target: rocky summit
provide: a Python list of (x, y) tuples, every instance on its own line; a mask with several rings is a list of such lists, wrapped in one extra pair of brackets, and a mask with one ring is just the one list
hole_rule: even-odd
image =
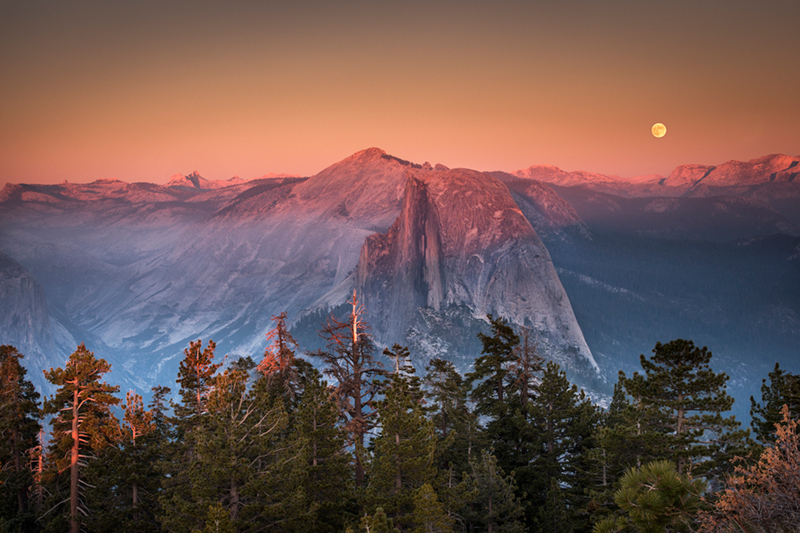
[[(5, 255), (0, 286), (4, 299), (0, 344), (28, 339), (26, 346), (39, 346), (26, 360), (32, 377), (43, 387), (40, 370), (61, 364), (80, 341), (113, 364), (115, 380), (140, 390), (173, 381), (182, 352), (192, 339), (214, 339), (222, 355), (260, 357), (273, 316), (285, 311), (303, 349), (320, 345), (316, 332), (327, 315), (344, 313), (347, 298), (355, 288), (362, 298), (378, 347), (398, 343), (411, 346), (419, 365), (435, 355), (451, 359), (464, 371), (481, 351), (475, 334), (486, 329), (488, 313), (536, 331), (541, 352), (565, 365), (582, 383), (598, 379), (600, 370), (586, 342), (536, 226), (551, 232), (573, 214), (546, 185), (549, 201), (534, 201), (533, 188), (519, 188), (530, 204), (523, 213), (506, 184), (486, 172), (413, 164), (373, 148), (352, 155), (311, 177), (267, 177), (252, 181), (208, 182), (196, 173), (174, 179), (166, 186), (105, 180), (89, 184), (9, 185), (0, 193), (0, 250)], [(586, 231), (578, 218), (566, 224)]]

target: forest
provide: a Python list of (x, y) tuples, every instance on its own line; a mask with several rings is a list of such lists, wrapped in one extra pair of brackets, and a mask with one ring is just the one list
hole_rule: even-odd
[(446, 359), (432, 359), (417, 376), (412, 352), (398, 344), (378, 354), (354, 296), (353, 311), (340, 320), (330, 317), (320, 331), (327, 347), (304, 356), (288, 329), (286, 313), (276, 316), (262, 358), (218, 358), (213, 340), (191, 342), (184, 352), (174, 388), (154, 386), (148, 405), (132, 390), (122, 400), (119, 388), (104, 381), (111, 367), (81, 343), (63, 366), (44, 373), (57, 392), (42, 399), (26, 376), (23, 355), (12, 346), (1, 346), (0, 532), (228, 533), (287, 532), (351, 533), (540, 532), (554, 533), (795, 531), (800, 520), (800, 455), (797, 426), (800, 415), (800, 377), (778, 367), (763, 380), (760, 402), (751, 397), (752, 433), (727, 413), (735, 400), (725, 392), (728, 376), (711, 369), (712, 352), (683, 338), (656, 344), (650, 356), (641, 355), (641, 371), (620, 375), (607, 409), (594, 405), (557, 364), (539, 356), (534, 335), (489, 315), (490, 334), (478, 334), (484, 350), (464, 376)]

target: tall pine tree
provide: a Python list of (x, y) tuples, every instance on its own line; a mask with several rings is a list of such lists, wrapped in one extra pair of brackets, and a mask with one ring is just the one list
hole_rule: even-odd
[[(422, 408), (422, 394), (413, 374), (413, 367), (408, 366), (404, 372), (395, 372), (386, 387), (384, 399), (380, 402), (379, 411), (380, 432), (371, 445), (374, 451), (369, 479), (369, 500), (381, 505), (399, 528), (408, 529), (412, 523), (413, 501), (414, 491), (426, 483), (432, 483), (436, 474), (434, 459), (436, 440), (431, 421), (427, 419)], [(404, 352), (396, 347), (395, 352)]]
[(759, 440), (765, 445), (775, 441), (776, 424), (782, 421), (781, 411), (784, 405), (788, 406), (791, 418), (800, 419), (800, 376), (783, 371), (777, 362), (774, 371), (769, 373), (769, 385), (763, 379), (761, 389), (762, 403), (757, 403), (754, 398), (750, 397), (751, 407), (752, 427)]
[(666, 344), (656, 343), (651, 360), (641, 355), (641, 364), (645, 372), (643, 379), (637, 379), (637, 374), (631, 379), (622, 378), (628, 394), (636, 398), (647, 417), (645, 432), (658, 435), (647, 442), (654, 447), (652, 455), (674, 461), (679, 475), (691, 470), (694, 475), (717, 472), (720, 467), (726, 468), (723, 458), (744, 453), (746, 432), (739, 429), (740, 423), (732, 416), (724, 417), (723, 413), (731, 409), (734, 399), (727, 394), (725, 384), (729, 378), (725, 373), (716, 373), (710, 368), (711, 353), (706, 347), (698, 348), (689, 340), (677, 339)]
[(324, 373), (336, 383), (335, 395), (339, 404), (342, 417), (346, 420), (345, 429), (349, 439), (348, 444), (355, 445), (355, 478), (357, 487), (362, 487), (365, 482), (365, 466), (362, 459), (366, 435), (375, 426), (377, 415), (377, 401), (381, 388), (380, 377), (384, 374), (383, 365), (374, 358), (374, 345), (363, 320), (364, 309), (358, 301), (355, 289), (351, 302), (352, 310), (346, 323), (330, 317), (320, 334), (327, 341), (327, 348), (310, 354), (321, 360), (324, 365)]
[(32, 531), (34, 527), (35, 510), (29, 497), (34, 490), (34, 476), (28, 460), (29, 451), (37, 447), (38, 435), (41, 428), (38, 401), (40, 396), (35, 390), (33, 385), (26, 377), (26, 370), (21, 363), (23, 356), (14, 346), (4, 345), (0, 347), (0, 523), (8, 532)]
[[(44, 372), (46, 379), (58, 388), (55, 395), (44, 402), (44, 413), (56, 415), (52, 421), (53, 432), (50, 447), (50, 455), (53, 459), (51, 475), (51, 492), (56, 500), (56, 506), (69, 501), (68, 521), (50, 522), (54, 530), (69, 528), (71, 533), (78, 533), (82, 522), (81, 516), (88, 515), (90, 511), (81, 502), (82, 485), (81, 474), (87, 465), (87, 460), (118, 439), (119, 424), (110, 408), (120, 402), (113, 394), (120, 388), (101, 381), (104, 374), (110, 372), (110, 366), (104, 359), (96, 359), (93, 353), (86, 349), (83, 343), (70, 356), (64, 368), (52, 369)], [(69, 474), (68, 490), (63, 487), (64, 475), (68, 470)], [(60, 495), (65, 492), (70, 495), (62, 502)]]

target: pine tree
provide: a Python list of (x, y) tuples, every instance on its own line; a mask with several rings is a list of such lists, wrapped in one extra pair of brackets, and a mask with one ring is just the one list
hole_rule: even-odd
[(576, 525), (587, 518), (580, 515), (577, 510), (585, 507), (588, 502), (587, 491), (592, 484), (590, 451), (595, 447), (594, 436), (600, 417), (599, 412), (582, 391), (568, 381), (566, 374), (557, 363), (550, 361), (543, 373), (538, 395), (531, 400), (531, 425), (539, 429), (534, 436), (536, 451), (529, 465), (517, 470), (517, 474), (521, 489), (528, 493), (527, 521), (530, 526), (536, 519), (536, 509), (546, 505), (553, 481), (563, 488), (563, 497), (571, 511), (571, 516)]
[(430, 484), (426, 483), (414, 492), (413, 503), (414, 501), (413, 522), (416, 526), (412, 533), (452, 533), (454, 521), (445, 511), (442, 505), (438, 500), (435, 492)]
[(38, 401), (40, 396), (35, 390), (33, 384), (25, 377), (27, 372), (20, 362), (24, 356), (13, 346), (3, 345), (0, 349), (0, 522), (7, 532), (30, 531), (34, 528), (35, 510), (29, 496), (34, 490), (34, 474), (27, 459), (30, 451), (37, 447), (38, 435), (41, 429)]
[(574, 530), (570, 514), (567, 508), (562, 489), (554, 478), (551, 478), (549, 487), (547, 493), (545, 505), (539, 508), (536, 523), (538, 531), (542, 533), (572, 533)]
[(456, 476), (467, 468), (469, 457), (479, 438), (479, 428), (478, 417), (470, 411), (467, 398), (468, 389), (462, 377), (456, 370), (452, 362), (438, 358), (433, 358), (426, 367), (426, 375), (423, 380), (423, 384), (428, 411), (437, 438), (436, 447), (436, 465), (447, 477), (443, 485), (452, 487)]
[(643, 412), (648, 416), (646, 432), (655, 435), (649, 441), (649, 445), (654, 447), (653, 455), (676, 461), (679, 475), (690, 470), (696, 475), (714, 471), (720, 465), (719, 460), (724, 456), (743, 452), (747, 432), (737, 429), (741, 424), (732, 417), (723, 417), (722, 413), (731, 409), (734, 399), (727, 394), (725, 387), (728, 377), (725, 373), (715, 373), (709, 366), (712, 355), (706, 347), (696, 348), (692, 341), (678, 339), (666, 344), (656, 343), (651, 360), (642, 355), (640, 359), (645, 374), (643, 379), (622, 379), (628, 393), (639, 400)]
[(413, 492), (424, 484), (432, 482), (436, 474), (434, 459), (436, 441), (431, 421), (426, 418), (421, 406), (422, 396), (412, 377), (396, 371), (389, 382), (379, 408), (379, 424), (381, 431), (372, 444), (374, 452), (369, 480), (370, 501), (381, 502), (383, 507), (396, 525), (405, 529), (410, 524), (410, 516), (413, 510)]
[(107, 446), (114, 443), (118, 437), (119, 425), (110, 408), (120, 402), (112, 394), (118, 392), (119, 387), (109, 385), (101, 381), (103, 375), (110, 371), (110, 366), (104, 359), (97, 359), (82, 343), (70, 356), (64, 368), (52, 369), (44, 372), (46, 379), (58, 388), (56, 394), (44, 402), (44, 414), (54, 414), (52, 439), (50, 447), (50, 455), (54, 460), (52, 476), (56, 484), (53, 493), (57, 499), (60, 489), (61, 473), (70, 471), (69, 494), (69, 528), (72, 533), (79, 533), (81, 521), (79, 513), (86, 515), (90, 511), (81, 504), (81, 471), (87, 467), (86, 461)]
[(304, 514), (302, 490), (296, 475), (301, 457), (299, 446), (285, 439), (287, 417), (280, 399), (264, 393), (265, 386), (248, 387), (249, 371), (253, 363), (239, 361), (214, 378), (213, 385), (205, 398), (202, 416), (193, 418), (195, 424), (191, 431), (193, 453), (178, 455), (183, 458), (180, 469), (175, 471), (162, 499), (164, 510), (163, 524), (167, 530), (183, 530), (203, 527), (210, 505), (218, 504), (224, 509), (236, 533), (281, 524), (287, 528)]
[(524, 508), (516, 494), (516, 485), (513, 475), (506, 475), (498, 465), (497, 460), (489, 451), (483, 450), (480, 454), (472, 457), (469, 462), (470, 470), (464, 474), (464, 484), (471, 490), (470, 498), (464, 500), (462, 514), (466, 517), (470, 531), (476, 530), (491, 533), (522, 533), (524, 529)]
[(693, 479), (677, 472), (675, 465), (669, 461), (655, 461), (630, 470), (622, 477), (620, 490), (615, 494), (615, 500), (625, 513), (624, 517), (610, 517), (599, 523), (594, 529), (595, 533), (611, 533), (625, 530), (629, 525), (634, 527), (637, 532), (645, 533), (690, 532), (694, 530), (697, 514), (700, 508), (706, 484), (702, 479)]
[(309, 529), (319, 533), (338, 533), (343, 530), (344, 525), (355, 511), (353, 507), (353, 482), (351, 469), (352, 457), (345, 448), (346, 436), (338, 424), (339, 418), (338, 407), (331, 398), (332, 392), (316, 370), (311, 370), (308, 374), (298, 409), (294, 430), (304, 446), (304, 454), (306, 470), (303, 480), (306, 499), (316, 505), (316, 509), (310, 520)]
[(159, 512), (157, 498), (161, 480), (156, 464), (161, 458), (161, 447), (163, 442), (157, 432), (153, 411), (144, 409), (141, 396), (129, 390), (123, 407), (124, 417), (120, 429), (120, 436), (113, 446), (106, 447), (98, 457), (98, 461), (93, 461), (89, 466), (86, 477), (91, 487), (87, 492), (87, 497), (93, 512), (87, 520), (91, 530), (96, 532), (123, 533), (147, 533), (160, 531), (155, 519)]
[(520, 404), (518, 390), (513, 384), (518, 376), (511, 372), (515, 362), (515, 349), (519, 343), (519, 338), (505, 320), (488, 315), (493, 335), (477, 334), (483, 345), (482, 355), (475, 360), (472, 372), (466, 374), (467, 385), (471, 387), (470, 398), (474, 404), (476, 414), (486, 419), (484, 436), (488, 439), (488, 446), (492, 447), (499, 465), (506, 471), (511, 471), (528, 462), (526, 442), (529, 436), (524, 433), (527, 429), (527, 411), (523, 412)]
[(366, 435), (375, 425), (377, 403), (381, 385), (379, 378), (384, 374), (383, 367), (373, 356), (374, 346), (371, 337), (366, 331), (366, 326), (362, 318), (365, 309), (358, 302), (355, 289), (351, 303), (352, 309), (348, 322), (341, 322), (330, 316), (320, 335), (327, 340), (327, 349), (318, 351), (310, 355), (322, 360), (325, 367), (323, 372), (337, 383), (335, 393), (340, 409), (341, 416), (345, 419), (345, 430), (348, 435), (349, 444), (356, 447), (355, 464), (356, 486), (363, 487), (365, 480), (365, 468), (362, 457)]
[(506, 395), (506, 389), (510, 373), (510, 365), (514, 358), (514, 349), (519, 343), (519, 338), (503, 318), (495, 318), (491, 315), (486, 315), (492, 327), (492, 335), (477, 334), (483, 345), (482, 355), (474, 360), (473, 371), (466, 375), (467, 382), (472, 391), (470, 396), (476, 405), (476, 411), (481, 415), (493, 416), (497, 414), (498, 409), (502, 409), (502, 405)]
[[(372, 516), (365, 514), (361, 519), (359, 527), (355, 530), (359, 533), (400, 533), (398, 529), (394, 526), (392, 519), (388, 518), (382, 507), (377, 507), (373, 515)], [(353, 528), (348, 528), (346, 533), (354, 533)]]
[(210, 340), (204, 350), (202, 346), (202, 340), (190, 343), (190, 347), (184, 350), (184, 358), (180, 364), (178, 378), (176, 382), (180, 385), (179, 394), (181, 398), (181, 403), (175, 406), (175, 414), (179, 422), (178, 427), (180, 431), (185, 431), (196, 422), (191, 418), (199, 419), (206, 410), (207, 397), (214, 383), (214, 375), (221, 364), (212, 363), (216, 346), (214, 342)]
[(262, 361), (258, 365), (257, 370), (267, 378), (268, 389), (273, 393), (284, 397), (288, 409), (288, 403), (294, 401), (298, 391), (300, 377), (295, 360), (296, 351), (299, 347), (296, 341), (288, 330), (286, 323), (287, 312), (283, 312), (271, 318), (275, 326), (267, 335), (267, 340), (272, 342), (265, 351)]
[(618, 489), (618, 481), (624, 474), (627, 469), (641, 465), (642, 449), (640, 440), (637, 435), (638, 412), (628, 400), (622, 382), (618, 381), (615, 385), (612, 400), (607, 411), (602, 415), (594, 437), (595, 447), (589, 451), (589, 459), (591, 463), (590, 476), (591, 484), (589, 488), (590, 501), (586, 505), (585, 511), (592, 515), (592, 520), (597, 521), (618, 510), (613, 499), (614, 494)]
[(527, 409), (529, 400), (538, 393), (538, 388), (544, 368), (544, 360), (538, 353), (538, 344), (529, 328), (523, 328), (521, 332), (520, 343), (513, 348), (513, 356), (510, 367), (510, 372), (512, 380), (512, 386), (516, 389), (519, 400), (520, 408), (524, 413)]
[(751, 424), (754, 432), (760, 441), (765, 444), (774, 442), (775, 436), (775, 424), (780, 423), (782, 419), (781, 411), (784, 405), (788, 405), (791, 418), (800, 419), (800, 376), (786, 372), (776, 363), (774, 371), (769, 373), (769, 385), (763, 379), (761, 388), (762, 404), (758, 404), (752, 396), (750, 397), (751, 407), (750, 414), (752, 418)]

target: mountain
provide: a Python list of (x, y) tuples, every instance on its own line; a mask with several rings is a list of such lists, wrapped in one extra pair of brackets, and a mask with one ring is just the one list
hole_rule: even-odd
[(715, 197), (719, 196), (752, 198), (765, 201), (794, 225), (800, 226), (800, 180), (796, 180), (800, 170), (800, 156), (792, 157), (780, 154), (773, 154), (745, 162), (732, 160), (717, 166), (694, 164), (680, 165), (666, 177), (655, 175), (627, 179), (588, 172), (565, 172), (557, 167), (536, 165), (514, 172), (515, 176), (524, 179), (532, 179), (544, 182), (559, 188), (577, 188), (629, 198), (638, 197)]
[(590, 352), (544, 245), (503, 184), (488, 174), (464, 169), (432, 171), (412, 168), (408, 170), (400, 215), (387, 232), (368, 236), (361, 249), (356, 280), (379, 340), (385, 343), (398, 342), (411, 345), (417, 353), (431, 357), (444, 354), (471, 356), (479, 352), (475, 333), (481, 330), (487, 313), (505, 317), (514, 324), (531, 328), (536, 332), (541, 352), (584, 376), (599, 369)]
[(629, 373), (640, 370), (639, 354), (648, 355), (655, 343), (686, 337), (713, 350), (715, 369), (730, 374), (730, 391), (738, 400), (734, 409), (739, 418), (748, 419), (748, 396), (758, 397), (760, 381), (779, 362), (784, 369), (800, 373), (796, 347), (800, 341), (800, 206), (800, 190), (796, 178), (799, 157), (772, 155), (745, 162), (731, 161), (718, 166), (680, 165), (667, 177), (656, 176), (630, 180), (584, 172), (565, 172), (555, 167), (535, 166), (513, 173), (517, 179), (547, 185), (575, 211), (592, 238), (567, 238), (541, 232), (591, 351), (603, 369), (612, 365)]
[[(587, 382), (600, 377), (545, 247), (501, 181), (476, 171), (413, 164), (373, 148), (356, 153), (309, 178), (271, 177), (214, 189), (195, 173), (165, 186), (104, 180), (89, 184), (9, 185), (0, 194), (0, 250), (18, 262), (42, 285), (49, 313), (69, 338), (81, 341), (114, 366), (114, 380), (145, 392), (153, 383), (172, 384), (183, 349), (195, 338), (216, 340), (221, 355), (261, 357), (272, 316), (287, 310), (295, 336), (308, 351), (320, 345), (316, 331), (329, 313), (345, 313), (344, 304), (355, 286), (362, 290), (379, 344), (411, 344), (424, 359), (437, 355), (453, 358), (464, 371), (480, 350), (474, 334), (487, 329), (486, 312), (506, 316), (516, 324), (533, 326), (542, 334), (542, 347)], [(71, 350), (56, 342), (54, 364), (62, 364)], [(374, 250), (393, 250), (394, 261), (381, 261)], [(393, 306), (391, 294), (410, 296), (403, 306)], [(403, 285), (421, 274), (426, 284)], [(415, 250), (420, 253), (406, 261), (398, 258)], [(456, 328), (462, 320), (469, 332)]]
[(727, 240), (738, 237), (746, 238), (777, 233), (800, 234), (800, 181), (794, 180), (800, 171), (800, 158), (777, 154), (766, 156), (746, 162), (730, 161), (718, 166), (691, 164), (679, 166), (666, 177), (648, 176), (626, 180), (617, 177), (587, 172), (566, 172), (556, 167), (538, 165), (514, 172), (516, 178), (547, 183), (575, 209), (580, 218), (595, 225), (640, 233), (651, 233), (677, 238)]
[(0, 315), (0, 332), (3, 332), (1, 344), (11, 344), (26, 356), (25, 363), (30, 375), (40, 388), (43, 384), (42, 370), (49, 369), (48, 354), (52, 354), (54, 350), (53, 335), (44, 291), (37, 281), (19, 264), (5, 254), (0, 253), (0, 299), (3, 303), (3, 311)]

